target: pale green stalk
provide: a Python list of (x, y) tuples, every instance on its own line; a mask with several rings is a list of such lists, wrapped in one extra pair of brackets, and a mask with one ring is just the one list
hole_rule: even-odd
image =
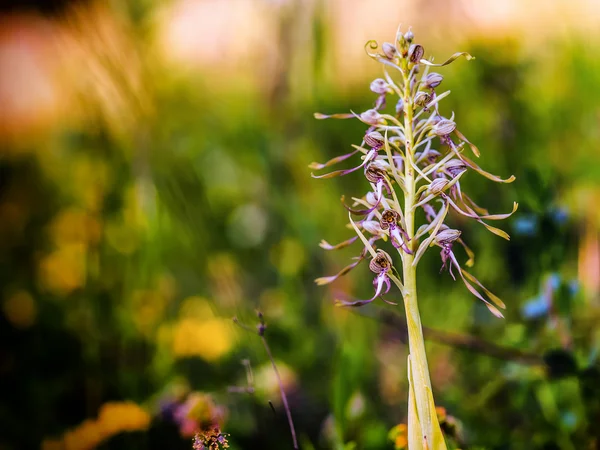
[[(403, 261), (404, 302), (409, 339), (410, 362), (409, 367), (409, 379), (412, 379), (411, 388), (419, 420), (412, 424), (409, 416), (409, 431), (417, 432), (412, 428), (420, 426), (419, 434), (423, 439), (423, 444), (415, 443), (416, 448), (428, 448), (434, 450), (447, 448), (442, 438), (440, 447), (438, 439), (434, 439), (434, 430), (439, 431), (439, 425), (431, 391), (431, 384), (419, 311), (418, 306), (416, 280), (416, 268), (413, 264), (414, 255), (399, 251)], [(414, 210), (416, 184), (414, 167), (407, 162), (414, 160), (413, 111), (413, 101), (409, 87), (410, 82), (406, 68), (403, 72), (404, 82), (404, 127), (406, 140), (405, 145), (405, 202), (404, 206), (405, 222), (405, 229), (411, 243), (414, 243), (415, 229), (415, 208)], [(433, 441), (437, 441), (438, 447), (432, 447)]]

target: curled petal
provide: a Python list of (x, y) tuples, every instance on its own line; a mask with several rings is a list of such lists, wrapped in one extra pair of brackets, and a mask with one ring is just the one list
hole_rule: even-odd
[(473, 144), (457, 129), (455, 129), (455, 133), (458, 137), (469, 145), (473, 153), (476, 157), (480, 157), (480, 152), (478, 148)]
[(336, 119), (346, 119), (354, 117), (354, 115), (350, 113), (341, 113), (328, 115), (320, 113), (314, 113), (314, 115), (315, 119), (322, 120), (331, 118)]
[(372, 159), (377, 155), (377, 149), (372, 149), (374, 150), (369, 151), (360, 165), (353, 168), (343, 170), (339, 170), (328, 173), (321, 175), (315, 175), (311, 173), (311, 177), (319, 179), (326, 179), (341, 176), (351, 173), (363, 167)]
[(320, 170), (345, 160), (351, 157), (360, 151), (362, 148), (358, 147), (353, 151), (344, 155), (338, 156), (324, 163), (319, 163), (315, 162), (311, 163), (308, 167), (314, 170)]
[(345, 267), (339, 272), (335, 275), (326, 277), (321, 277), (314, 280), (317, 285), (326, 285), (331, 283), (349, 272), (359, 264), (364, 258), (364, 256), (358, 258), (355, 262)]
[(476, 59), (473, 56), (466, 52), (458, 52), (454, 54), (451, 57), (443, 63), (439, 64), (436, 64), (430, 61), (423, 59), (420, 60), (420, 63), (424, 64), (428, 66), (437, 67), (439, 67), (447, 65), (451, 63), (457, 59), (462, 56), (466, 56), (464, 57), (468, 60)]
[(457, 153), (459, 158), (463, 160), (468, 166), (477, 172), (481, 175), (493, 181), (501, 183), (512, 183), (516, 179), (514, 175), (512, 175), (507, 179), (503, 179), (495, 175), (489, 173), (480, 168), (480, 167), (471, 160), (465, 156)]
[(379, 195), (375, 204), (371, 207), (367, 209), (359, 210), (355, 210), (345, 204), (344, 200), (344, 196), (342, 196), (341, 200), (344, 207), (351, 213), (357, 215), (367, 215), (369, 214), (376, 209), (377, 209), (380, 204), (382, 197), (381, 192), (379, 192)]
[(374, 298), (366, 300), (348, 301), (337, 299), (335, 300), (335, 304), (338, 306), (353, 307), (358, 307), (363, 306), (374, 301), (376, 299)]
[(358, 236), (355, 236), (351, 238), (336, 245), (332, 245), (327, 242), (328, 241), (322, 240), (319, 244), (320, 247), (326, 250), (335, 250), (347, 247), (348, 246), (355, 242), (358, 238)]
[(514, 202), (512, 211), (509, 213), (503, 214), (485, 215), (479, 216), (483, 219), (492, 220), (501, 220), (505, 219), (509, 217), (517, 211), (518, 207), (518, 203)]
[(492, 314), (499, 318), (505, 318), (500, 311), (483, 297), (469, 282), (465, 276), (464, 272), (466, 272), (461, 268), (452, 252), (450, 252), (450, 256), (452, 264), (459, 270), (459, 273), (465, 285), (470, 292), (479, 299), (483, 301)]
[(498, 297), (486, 288), (482, 283), (477, 280), (474, 276), (463, 269), (462, 271), (464, 276), (474, 283), (478, 285), (495, 304), (502, 309), (506, 309), (504, 302)]
[(475, 212), (471, 210), (471, 213), (464, 211), (460, 208), (447, 196), (445, 196), (446, 201), (450, 204), (455, 211), (462, 215), (466, 217), (472, 218), (474, 219), (485, 227), (491, 232), (507, 240), (510, 240), (510, 236), (504, 231), (498, 228), (492, 226), (484, 222)]

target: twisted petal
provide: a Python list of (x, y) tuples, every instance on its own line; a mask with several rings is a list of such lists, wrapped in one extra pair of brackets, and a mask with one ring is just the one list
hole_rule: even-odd
[(334, 158), (324, 163), (312, 162), (308, 167), (314, 170), (320, 170), (345, 160), (351, 157), (360, 151), (362, 149), (358, 146), (354, 151)]
[(357, 259), (355, 262), (345, 267), (339, 272), (335, 275), (326, 277), (321, 277), (314, 280), (317, 285), (326, 285), (331, 283), (349, 272), (358, 265), (359, 265), (361, 261), (365, 258), (366, 254), (364, 251)]
[(512, 183), (516, 179), (514, 175), (512, 175), (507, 179), (502, 179), (502, 178), (487, 172), (482, 169), (476, 164), (471, 160), (465, 156), (457, 152), (458, 157), (466, 163), (469, 167), (477, 172), (481, 175), (493, 181), (501, 183)]
[(314, 115), (315, 119), (322, 120), (331, 118), (336, 119), (344, 119), (353, 118), (354, 116), (353, 114), (349, 113), (341, 113), (328, 115), (320, 113), (314, 113)]
[(452, 252), (450, 252), (450, 258), (452, 263), (459, 271), (459, 273), (465, 285), (470, 292), (479, 299), (483, 301), (492, 314), (499, 318), (505, 318), (500, 311), (483, 297), (474, 287), (470, 284), (465, 275), (466, 271), (461, 268)]
[(340, 243), (336, 245), (332, 245), (327, 242), (328, 241), (322, 240), (319, 244), (320, 247), (326, 250), (335, 250), (347, 247), (348, 246), (355, 242), (358, 238), (358, 236), (355, 236), (351, 238)]
[(458, 137), (469, 145), (473, 153), (476, 157), (480, 157), (480, 152), (478, 148), (473, 144), (457, 129), (456, 128), (455, 133)]
[(498, 228), (492, 226), (486, 223), (473, 211), (470, 213), (464, 211), (460, 208), (447, 196), (445, 196), (446, 201), (450, 204), (455, 211), (464, 216), (471, 218), (475, 220), (487, 228), (491, 232), (507, 240), (510, 240), (510, 236), (504, 231)]
[(430, 61), (423, 59), (420, 60), (420, 63), (424, 64), (428, 66), (437, 67), (439, 67), (447, 65), (451, 63), (463, 55), (467, 60), (471, 60), (476, 58), (466, 52), (458, 52), (454, 54), (451, 57), (443, 63), (439, 64), (436, 64)]
[(321, 175), (315, 175), (311, 173), (311, 177), (319, 179), (326, 179), (335, 177), (339, 176), (343, 176), (347, 174), (358, 170), (363, 167), (372, 159), (377, 155), (377, 149), (373, 149), (369, 151), (360, 165), (353, 168), (343, 170), (339, 170), (328, 173)]

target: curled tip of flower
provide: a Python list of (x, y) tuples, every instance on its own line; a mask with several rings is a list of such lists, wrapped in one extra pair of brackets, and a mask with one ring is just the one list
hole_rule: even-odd
[(371, 82), (370, 86), (370, 90), (375, 93), (380, 94), (386, 94), (389, 86), (387, 82), (381, 78), (378, 78)]
[(398, 51), (394, 45), (390, 43), (386, 42), (385, 41), (382, 45), (382, 50), (384, 54), (389, 60), (393, 60), (397, 54), (399, 52)]
[(454, 121), (447, 119), (441, 119), (434, 125), (431, 131), (434, 135), (441, 136), (446, 136), (453, 132), (456, 128), (456, 124)]
[(388, 271), (392, 268), (392, 261), (390, 256), (385, 251), (381, 250), (377, 250), (376, 256), (370, 261), (369, 265), (369, 269), (373, 272), (377, 274), (384, 273)]
[(370, 109), (360, 114), (360, 119), (364, 122), (370, 125), (376, 125), (382, 122), (382, 117), (380, 113), (376, 110), (374, 109)]
[(422, 87), (426, 89), (433, 89), (440, 85), (443, 80), (443, 76), (439, 74), (434, 72), (432, 72), (428, 74), (422, 79)]
[(416, 64), (423, 58), (424, 54), (424, 47), (419, 44), (412, 44), (409, 48), (408, 54), (409, 60), (411, 63)]

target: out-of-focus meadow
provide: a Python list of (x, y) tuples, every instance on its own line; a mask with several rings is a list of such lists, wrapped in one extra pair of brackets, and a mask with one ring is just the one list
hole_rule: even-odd
[(360, 193), (366, 182), (352, 175), (331, 181), (310, 179), (309, 162), (326, 160), (359, 143), (365, 127), (354, 121), (318, 122), (312, 112), (364, 111), (374, 103), (368, 84), (382, 72), (362, 51), (367, 39), (393, 40), (398, 24), (412, 25), (418, 42), (439, 61), (461, 49), (477, 56), (443, 69), (445, 87), (452, 90), (443, 112), (455, 112), (462, 131), (482, 150), (481, 166), (504, 176), (515, 174), (517, 181), (500, 189), (484, 179), (466, 176), (463, 180), (477, 202), (501, 212), (518, 200), (519, 212), (502, 225), (513, 237), (508, 243), (458, 218), (465, 240), (478, 254), (473, 272), (507, 303), (506, 320), (497, 320), (447, 273), (440, 274), (437, 252), (423, 258), (418, 283), (436, 403), (445, 408), (444, 426), (464, 449), (600, 449), (600, 143), (600, 7), (592, 0), (486, 2), (319, 0), (132, 0), (125, 2), (14, 2), (0, 17), (0, 449), (191, 449), (195, 428), (218, 422), (232, 449), (291, 449), (291, 440), (274, 374), (259, 337), (232, 324), (233, 315), (254, 328), (257, 308), (265, 314), (268, 340), (287, 391), (301, 448), (403, 449), (404, 435), (388, 431), (406, 421), (406, 334), (402, 308), (374, 306), (350, 311), (333, 306), (334, 292), (345, 291), (363, 298), (373, 290), (366, 266), (328, 288), (317, 287), (312, 280), (339, 271), (355, 252), (327, 253), (317, 246), (321, 238), (336, 243), (351, 236), (339, 197)]

